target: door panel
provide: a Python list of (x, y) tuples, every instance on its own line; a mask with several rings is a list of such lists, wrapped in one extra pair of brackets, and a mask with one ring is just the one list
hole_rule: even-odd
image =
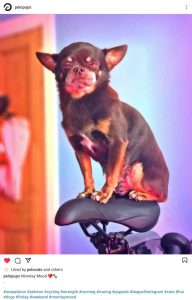
[(42, 44), (42, 35), (41, 28), (35, 28), (35, 29), (5, 38), (0, 39), (0, 93), (4, 93), (8, 95), (11, 101), (10, 107), (10, 111), (15, 113), (18, 116), (26, 117), (29, 121), (31, 132), (31, 137), (29, 150), (23, 170), (22, 191), (22, 198), (18, 203), (0, 194), (0, 238), (2, 237), (0, 244), (0, 253), (45, 253), (46, 249), (46, 244), (45, 205), (45, 142), (44, 113), (43, 80), (42, 69), (35, 56), (35, 52), (41, 50)]

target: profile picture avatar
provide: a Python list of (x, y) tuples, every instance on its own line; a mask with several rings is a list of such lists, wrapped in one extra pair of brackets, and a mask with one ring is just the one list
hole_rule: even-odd
[(10, 11), (12, 9), (12, 5), (9, 3), (5, 3), (4, 6), (5, 11)]

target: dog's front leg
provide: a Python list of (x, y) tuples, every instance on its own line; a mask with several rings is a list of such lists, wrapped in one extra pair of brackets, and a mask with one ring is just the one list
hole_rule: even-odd
[(85, 187), (83, 192), (79, 193), (77, 197), (80, 198), (85, 198), (90, 196), (95, 191), (94, 186), (94, 182), (92, 174), (92, 169), (90, 156), (85, 153), (81, 151), (75, 151), (75, 154), (79, 164), (84, 180), (84, 185)]
[(108, 154), (108, 158), (106, 172), (106, 181), (103, 187), (100, 192), (97, 192), (93, 193), (92, 198), (102, 203), (107, 203), (111, 197), (116, 186), (117, 186), (120, 174), (123, 164), (127, 147), (129, 141), (125, 140), (117, 140), (110, 145)]

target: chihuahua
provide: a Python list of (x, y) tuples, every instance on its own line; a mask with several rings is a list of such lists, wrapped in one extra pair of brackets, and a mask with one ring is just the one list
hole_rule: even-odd
[[(102, 203), (107, 203), (113, 195), (128, 196), (129, 199), (143, 201), (157, 201), (162, 202), (167, 199), (169, 174), (163, 155), (148, 124), (142, 116), (136, 109), (129, 105), (120, 101), (117, 93), (109, 85), (110, 72), (123, 58), (127, 51), (127, 45), (123, 45), (107, 49), (100, 49), (91, 44), (83, 42), (73, 43), (66, 47), (58, 54), (52, 54), (37, 52), (36, 54), (41, 64), (54, 73), (56, 79), (60, 97), (60, 106), (63, 116), (62, 126), (73, 148), (84, 179), (84, 191), (77, 196), (81, 198), (89, 197)], [(92, 171), (91, 158), (99, 162), (106, 176), (105, 184), (100, 191), (95, 191)]]

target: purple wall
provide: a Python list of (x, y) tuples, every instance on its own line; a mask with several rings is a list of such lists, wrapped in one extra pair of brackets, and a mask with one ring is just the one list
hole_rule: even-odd
[[(165, 156), (170, 172), (169, 198), (167, 202), (161, 205), (161, 215), (155, 230), (161, 234), (171, 231), (177, 231), (186, 235), (190, 238), (192, 237), (192, 157), (191, 153), (192, 135), (192, 103), (192, 37), (191, 33), (192, 23), (192, 16), (188, 15), (56, 15), (57, 45), (58, 51), (71, 42), (82, 41), (90, 42), (102, 48), (109, 47), (125, 43), (129, 45), (128, 55), (113, 71), (111, 75), (111, 84), (118, 92), (121, 99), (128, 102), (140, 111), (148, 121)], [(60, 185), (61, 203), (73, 197), (83, 189), (82, 177), (76, 162), (72, 148), (67, 141), (59, 123), (60, 145), (59, 153), (60, 165)], [(94, 249), (76, 224), (62, 229), (62, 253), (95, 253)], [(97, 188), (102, 186), (104, 179), (99, 165), (94, 164), (94, 171)], [(119, 227), (113, 225), (113, 229)]]

